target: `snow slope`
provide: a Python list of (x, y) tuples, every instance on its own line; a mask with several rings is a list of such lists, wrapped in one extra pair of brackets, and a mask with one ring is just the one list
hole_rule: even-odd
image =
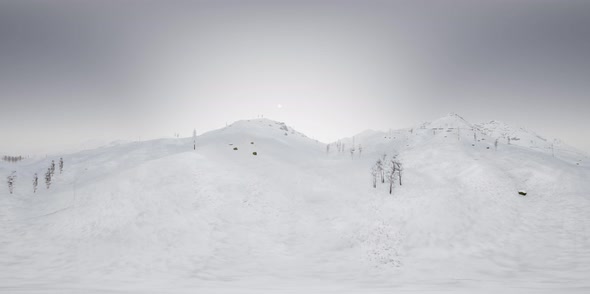
[[(348, 149), (339, 154), (334, 146), (327, 155), (326, 146), (280, 123), (265, 119), (247, 120), (198, 136), (196, 152), (191, 138), (168, 139), (120, 144), (66, 155), (63, 175), (57, 173), (49, 190), (40, 178), (39, 192), (32, 194), (32, 173), (43, 174), (53, 158), (29, 160), (14, 164), (0, 163), (0, 174), (7, 175), (14, 169), (18, 176), (14, 195), (4, 188), (0, 192), (0, 292), (25, 293), (297, 293), (305, 291), (319, 293), (463, 292), (554, 293), (573, 292), (584, 293), (590, 290), (587, 274), (590, 270), (590, 171), (583, 153), (557, 154), (501, 141), (496, 151), (494, 145), (497, 132), (492, 126), (474, 125), (453, 114), (415, 128), (386, 132), (369, 131), (355, 136), (355, 144), (363, 144), (363, 153), (349, 154), (352, 139), (343, 139)], [(398, 155), (404, 165), (403, 186), (396, 185), (391, 196), (385, 184), (372, 189), (369, 169), (383, 153)], [(527, 190), (528, 196), (518, 196), (517, 190)]]

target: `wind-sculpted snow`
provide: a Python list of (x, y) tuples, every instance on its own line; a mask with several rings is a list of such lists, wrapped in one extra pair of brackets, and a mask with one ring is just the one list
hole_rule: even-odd
[[(191, 138), (169, 139), (126, 143), (64, 155), (64, 174), (56, 174), (49, 190), (41, 183), (37, 193), (32, 193), (31, 174), (44, 172), (52, 158), (28, 159), (18, 163), (0, 163), (1, 175), (17, 170), (14, 195), (5, 186), (0, 192), (0, 292), (13, 293), (302, 293), (385, 293), (400, 292), (498, 293), (587, 293), (590, 289), (587, 274), (590, 270), (590, 168), (582, 153), (554, 154), (504, 142), (495, 148), (495, 137), (455, 115), (413, 128), (386, 132), (371, 131), (355, 136), (355, 144), (363, 144), (362, 154), (337, 151), (309, 138), (284, 124), (265, 119), (247, 120), (198, 136), (196, 152)], [(372, 188), (369, 169), (384, 153), (397, 155), (404, 166), (402, 187), (397, 182), (391, 196), (385, 183)], [(340, 140), (351, 148), (352, 138)], [(460, 129), (472, 126), (478, 134)], [(518, 190), (527, 190), (527, 196), (519, 196)]]

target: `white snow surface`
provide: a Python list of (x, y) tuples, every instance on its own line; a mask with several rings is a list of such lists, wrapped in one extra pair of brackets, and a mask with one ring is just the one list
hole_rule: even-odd
[[(0, 162), (0, 174), (4, 178), (16, 170), (15, 192), (10, 195), (4, 182), (0, 188), (0, 292), (11, 293), (498, 293), (590, 293), (590, 159), (583, 153), (561, 144), (563, 152), (551, 152), (534, 133), (497, 123), (475, 125), (453, 114), (414, 128), (386, 132), (368, 131), (355, 136), (355, 144), (363, 144), (363, 153), (350, 156), (351, 139), (343, 139), (347, 149), (340, 154), (332, 143), (329, 155), (324, 144), (311, 139), (284, 124), (266, 119), (244, 120), (197, 137), (197, 150), (193, 150), (193, 138), (171, 139), (124, 143), (63, 155), (65, 165), (62, 175), (58, 169), (48, 190), (43, 177), (52, 159), (58, 162), (59, 157), (25, 160), (18, 163)], [(391, 196), (386, 183), (372, 189), (370, 168), (382, 154), (397, 155), (404, 166), (402, 187), (396, 182)], [(507, 134), (524, 140), (500, 141), (496, 150), (493, 142)], [(33, 194), (32, 174), (39, 173), (39, 190)], [(517, 195), (519, 190), (528, 191), (526, 196)]]

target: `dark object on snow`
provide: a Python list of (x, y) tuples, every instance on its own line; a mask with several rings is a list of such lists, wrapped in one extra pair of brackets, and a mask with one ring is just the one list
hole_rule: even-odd
[(486, 147), (486, 149), (490, 149), (490, 147)]
[(238, 150), (238, 148), (236, 147), (234, 147), (233, 150)]
[(524, 191), (520, 190), (522, 191), (518, 191), (519, 195), (525, 196), (528, 194), (526, 193), (528, 192)]
[(254, 144), (254, 142), (251, 142), (251, 144)]
[(256, 156), (257, 154), (257, 152), (253, 152), (252, 154)]
[(475, 144), (472, 144), (472, 146), (475, 146)]

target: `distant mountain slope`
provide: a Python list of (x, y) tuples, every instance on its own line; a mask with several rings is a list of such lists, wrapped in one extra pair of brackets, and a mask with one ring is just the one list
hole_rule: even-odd
[[(488, 147), (494, 145), (497, 139), (500, 146), (512, 145), (551, 155), (574, 164), (580, 164), (590, 159), (586, 153), (568, 145), (557, 139), (547, 139), (528, 129), (513, 127), (498, 121), (493, 121), (486, 123), (473, 124), (467, 121), (462, 117), (454, 113), (451, 113), (433, 121), (420, 124), (415, 127), (388, 131), (378, 131), (370, 130), (362, 132), (354, 136), (355, 148), (364, 145), (370, 150), (382, 152), (393, 151), (398, 152), (406, 148), (410, 148), (436, 138), (443, 137), (450, 141), (454, 138), (458, 140), (470, 141), (475, 144), (482, 144), (486, 143)], [(340, 139), (339, 142), (344, 143), (348, 152), (353, 142), (353, 137)]]

